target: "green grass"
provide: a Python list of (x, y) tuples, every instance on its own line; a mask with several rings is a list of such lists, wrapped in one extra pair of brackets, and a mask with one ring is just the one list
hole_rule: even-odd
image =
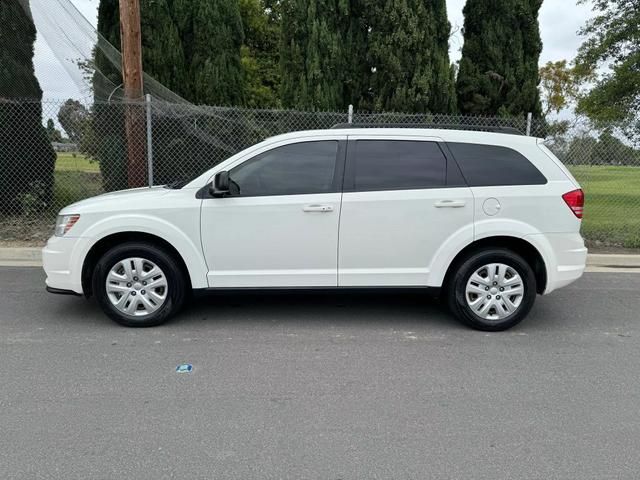
[(102, 185), (102, 179), (98, 163), (90, 160), (80, 154), (58, 153), (54, 175), (55, 179), (54, 201), (54, 205), (59, 208), (89, 197), (97, 195), (103, 192)]
[(84, 155), (68, 153), (58, 153), (56, 163), (56, 172), (69, 171), (75, 171), (93, 173), (99, 173), (100, 171), (98, 162), (87, 159)]
[(585, 213), (582, 230), (585, 237), (592, 242), (599, 241), (606, 245), (615, 245), (630, 248), (640, 248), (640, 167), (612, 166), (571, 166), (570, 170), (585, 191)]

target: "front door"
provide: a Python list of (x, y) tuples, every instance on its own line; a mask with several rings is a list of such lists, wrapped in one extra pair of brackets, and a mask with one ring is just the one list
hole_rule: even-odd
[(449, 164), (436, 138), (413, 137), (391, 140), (369, 136), (349, 136), (348, 150), (340, 226), (339, 251), (339, 286), (428, 286), (431, 265), (439, 248), (453, 239), (464, 244), (473, 240), (473, 223), (474, 199), (471, 191), (465, 184), (455, 164)]
[(209, 287), (304, 287), (337, 285), (337, 264), (338, 226), (341, 198), (340, 190), (344, 163), (344, 141), (323, 138), (301, 141), (276, 146), (240, 163), (228, 171), (235, 192), (227, 197), (203, 199), (201, 214), (201, 228), (202, 244), (208, 268)]

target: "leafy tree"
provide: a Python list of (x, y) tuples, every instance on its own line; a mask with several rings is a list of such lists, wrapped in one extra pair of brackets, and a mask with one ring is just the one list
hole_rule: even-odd
[(544, 66), (539, 69), (541, 97), (543, 108), (542, 113), (545, 117), (552, 113), (558, 114), (564, 109), (570, 106), (578, 98), (583, 82), (582, 76), (577, 73), (575, 66), (568, 66), (566, 59), (554, 62), (549, 61)]
[(639, 151), (626, 144), (620, 139), (616, 137), (611, 129), (605, 129), (600, 135), (596, 147), (593, 152), (592, 157), (592, 164), (599, 164), (628, 165), (637, 165), (640, 160)]
[(53, 183), (53, 172), (56, 158), (45, 129), (42, 124), (42, 92), (35, 76), (33, 64), (33, 47), (36, 35), (28, 0), (2, 0), (0, 6), (0, 211), (14, 213), (27, 209), (47, 207), (51, 202)]
[(445, 0), (369, 0), (365, 2), (364, 14), (367, 19), (368, 29), (367, 42), (369, 70), (369, 89), (363, 103), (369, 105), (373, 110), (384, 111), (451, 113), (454, 109), (453, 79), (448, 54), (450, 27), (447, 17)]
[(60, 124), (72, 142), (77, 143), (81, 142), (87, 128), (87, 124), (90, 120), (90, 113), (83, 104), (76, 100), (68, 99), (60, 108), (57, 117)]
[(56, 128), (53, 119), (48, 119), (47, 121), (46, 130), (49, 141), (54, 142), (62, 142), (63, 140), (61, 132)]
[(467, 0), (464, 9), (464, 41), (456, 86), (458, 107), (461, 113), (508, 116), (521, 115), (531, 111), (537, 118), (541, 113), (541, 109), (538, 87), (538, 61), (542, 46), (539, 32), (538, 15), (542, 0)]
[(365, 69), (363, 44), (366, 33), (366, 27), (354, 1), (308, 0), (289, 0), (282, 3), (282, 28), (280, 65), (282, 74), (281, 97), (284, 106), (305, 109), (328, 110), (343, 110), (361, 96), (361, 83)]
[(244, 43), (241, 50), (241, 58), (244, 76), (244, 104), (249, 107), (274, 107), (280, 104), (279, 96), (280, 80), (279, 57), (280, 23), (280, 0), (240, 0), (240, 9), (244, 30)]
[(568, 164), (593, 165), (637, 165), (640, 161), (640, 150), (634, 148), (614, 134), (611, 129), (606, 129), (600, 132), (598, 136), (594, 136), (594, 128), (585, 133), (571, 138), (564, 149), (566, 152), (564, 156), (561, 160)]
[(567, 63), (566, 59), (554, 62), (549, 61), (539, 69), (542, 110), (541, 131), (536, 133), (549, 137), (553, 137), (558, 141), (574, 127), (585, 118), (581, 116), (575, 116), (569, 118), (557, 116), (561, 111), (574, 106), (584, 88), (585, 80), (582, 75), (578, 74), (576, 67)]
[(579, 49), (576, 61), (578, 70), (584, 74), (596, 72), (598, 67), (609, 66), (609, 70), (599, 75), (594, 88), (578, 102), (578, 111), (597, 121), (621, 120), (635, 125), (634, 129), (636, 134), (640, 134), (640, 121), (637, 114), (640, 109), (640, 3), (636, 0), (593, 0), (593, 8), (597, 15), (587, 23), (579, 33), (588, 37)]

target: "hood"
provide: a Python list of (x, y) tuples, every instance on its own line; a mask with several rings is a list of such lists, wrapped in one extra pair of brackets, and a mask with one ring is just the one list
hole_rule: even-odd
[(171, 191), (163, 186), (156, 186), (152, 187), (143, 187), (111, 192), (85, 199), (67, 206), (61, 210), (60, 214), (73, 214), (93, 211), (114, 210), (112, 209), (126, 210), (130, 208), (137, 208), (144, 204), (148, 204), (158, 198), (165, 195)]

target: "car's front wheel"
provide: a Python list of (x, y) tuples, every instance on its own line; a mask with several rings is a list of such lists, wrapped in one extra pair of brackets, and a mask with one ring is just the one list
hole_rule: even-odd
[(476, 329), (487, 331), (498, 331), (510, 328), (522, 321), (532, 308), (536, 295), (536, 281), (533, 269), (521, 256), (507, 249), (489, 249), (475, 253), (463, 261), (454, 272), (448, 287), (448, 303), (455, 316), (464, 323)]
[(129, 242), (117, 246), (109, 250), (98, 260), (93, 273), (93, 291), (101, 307), (108, 316), (120, 324), (131, 327), (148, 327), (162, 324), (180, 308), (184, 300), (186, 287), (184, 278), (179, 266), (170, 254), (152, 244), (140, 242)]

